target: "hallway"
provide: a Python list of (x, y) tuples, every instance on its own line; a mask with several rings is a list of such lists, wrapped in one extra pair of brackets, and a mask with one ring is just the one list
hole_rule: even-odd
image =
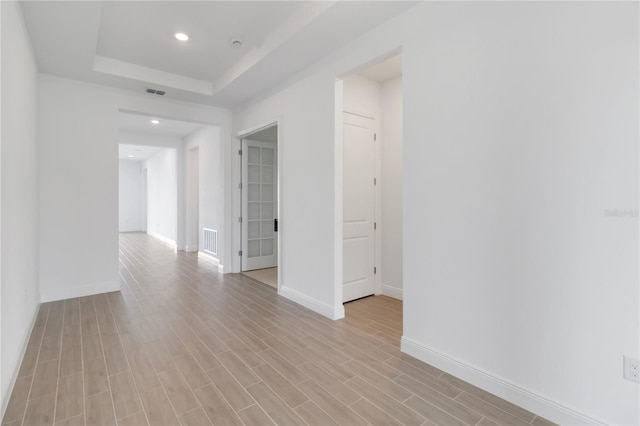
[(220, 275), (214, 265), (192, 253), (179, 252), (143, 233), (120, 234), (120, 269), (122, 288), (120, 292), (42, 304), (2, 425), (115, 425), (285, 424), (406, 424), (479, 425), (550, 424), (546, 420), (399, 352), (403, 303), (386, 297), (371, 297), (346, 304), (346, 319), (333, 322), (277, 295), (273, 289), (237, 274)]

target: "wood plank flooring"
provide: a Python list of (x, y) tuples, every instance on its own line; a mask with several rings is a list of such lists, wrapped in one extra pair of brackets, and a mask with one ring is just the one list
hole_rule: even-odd
[(403, 303), (380, 295), (346, 304), (346, 319), (333, 322), (277, 295), (275, 290), (238, 274), (219, 275), (215, 266), (192, 254), (177, 252), (146, 234), (134, 233), (120, 235), (120, 267), (122, 291), (42, 304), (2, 425), (320, 425), (528, 425), (552, 424), (536, 415), (399, 352)]

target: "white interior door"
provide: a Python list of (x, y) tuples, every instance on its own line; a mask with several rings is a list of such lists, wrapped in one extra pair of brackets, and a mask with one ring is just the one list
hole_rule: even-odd
[(375, 152), (374, 119), (344, 112), (343, 153), (343, 295), (343, 303), (375, 293), (374, 267), (375, 255), (374, 223), (375, 217), (375, 189), (374, 185), (375, 169)]
[(277, 187), (277, 167), (276, 144), (269, 142), (254, 141), (243, 139), (242, 172), (242, 271), (273, 267), (277, 266), (277, 237), (274, 231), (274, 221), (277, 217), (277, 199), (276, 195)]

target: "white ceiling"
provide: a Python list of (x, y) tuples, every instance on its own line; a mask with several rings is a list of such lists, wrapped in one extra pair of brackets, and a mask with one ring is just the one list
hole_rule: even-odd
[(119, 159), (125, 160), (136, 161), (143, 161), (147, 159), (159, 151), (164, 148), (157, 147), (136, 145), (130, 145), (120, 144), (119, 147)]
[[(165, 90), (167, 98), (177, 99), (226, 107), (238, 105), (284, 81), (322, 57), (412, 6), (417, 2), (392, 1), (98, 1), (22, 1), (21, 6), (40, 72), (146, 93), (147, 88)], [(177, 30), (189, 34), (190, 41), (180, 43), (173, 36)], [(229, 45), (232, 38), (242, 38), (243, 44), (239, 49)]]
[[(281, 24), (297, 10), (305, 5), (301, 2), (239, 2), (235, 3), (221, 2), (170, 2), (115, 1), (103, 3), (101, 12), (96, 54), (106, 57), (209, 82), (218, 77), (249, 51), (259, 47), (273, 29)], [(190, 38), (188, 42), (179, 42), (174, 37), (175, 32), (186, 32)], [(243, 42), (240, 48), (233, 47), (230, 42), (231, 38), (240, 38)]]

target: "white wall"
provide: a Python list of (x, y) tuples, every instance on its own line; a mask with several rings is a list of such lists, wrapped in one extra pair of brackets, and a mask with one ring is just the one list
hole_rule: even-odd
[(362, 114), (374, 118), (376, 127), (376, 132), (380, 133), (380, 126), (382, 110), (381, 100), (381, 87), (379, 83), (368, 78), (355, 74), (344, 78), (343, 85), (343, 104), (345, 111)]
[(394, 297), (402, 298), (403, 276), (402, 266), (403, 256), (402, 252), (403, 232), (402, 212), (403, 200), (403, 177), (402, 88), (402, 76), (381, 83), (381, 90), (381, 196), (382, 200), (381, 207), (381, 245), (382, 249), (381, 264), (381, 275), (382, 293)]
[(119, 232), (126, 232), (143, 231), (147, 227), (142, 223), (146, 221), (146, 216), (142, 217), (142, 170), (140, 161), (124, 160), (119, 160)]
[(184, 138), (186, 149), (198, 148), (198, 169), (199, 180), (198, 185), (199, 195), (198, 212), (199, 222), (198, 230), (199, 236), (199, 251), (203, 249), (202, 229), (206, 228), (217, 230), (219, 245), (217, 258), (224, 267), (224, 257), (225, 249), (222, 243), (225, 239), (224, 218), (224, 152), (220, 128), (213, 126), (204, 126)]
[[(39, 103), (40, 185), (40, 287), (44, 301), (118, 290), (118, 143), (128, 143), (118, 135), (118, 123), (119, 109), (155, 116), (220, 125), (222, 134), (229, 138), (230, 114), (227, 110), (154, 97), (145, 94), (103, 87), (46, 75), (39, 75)], [(184, 210), (178, 209), (178, 223), (184, 223)], [(179, 246), (185, 230), (177, 229)], [(185, 185), (179, 179), (178, 185)]]
[[(234, 128), (239, 131), (279, 119), (282, 179), (281, 206), (283, 253), (283, 294), (329, 316), (338, 313), (341, 235), (334, 221), (341, 219), (341, 198), (336, 181), (341, 145), (336, 143), (334, 81), (364, 63), (402, 47), (404, 99), (403, 254), (404, 350), (556, 421), (566, 423), (608, 422), (618, 424), (638, 424), (638, 385), (622, 379), (622, 354), (638, 357), (638, 218), (614, 218), (603, 215), (606, 209), (637, 209), (638, 201), (638, 5), (634, 3), (422, 3), (321, 61), (284, 89), (235, 111)], [(228, 188), (230, 197), (238, 197), (231, 183)]]
[(0, 384), (2, 407), (0, 415), (4, 414), (8, 400), (39, 304), (38, 275), (38, 174), (37, 147), (37, 94), (38, 90), (37, 69), (29, 40), (25, 30), (18, 2), (0, 1), (1, 79), (2, 95), (1, 99), (0, 168), (1, 253), (0, 276), (1, 310), (0, 358), (1, 362)]
[[(234, 128), (236, 132), (279, 121), (278, 135), (280, 187), (279, 233), (281, 256), (279, 260), (280, 275), (279, 292), (330, 317), (340, 317), (343, 312), (342, 305), (335, 302), (334, 274), (334, 192), (333, 135), (333, 101), (334, 79), (327, 76), (312, 76), (247, 109), (238, 111), (234, 116)], [(228, 186), (230, 205), (234, 209), (227, 222), (228, 229), (232, 230), (233, 254), (240, 250), (239, 223), (230, 219), (239, 217), (240, 195), (237, 185), (239, 180), (238, 138), (227, 156), (228, 168), (233, 169), (233, 179)], [(235, 255), (233, 266), (235, 271), (239, 270), (239, 259)]]
[(190, 252), (199, 250), (200, 245), (199, 212), (199, 147), (187, 149), (186, 184), (186, 235), (185, 250)]
[[(604, 209), (638, 209), (638, 4), (531, 4), (434, 7), (422, 23), (425, 37), (438, 49), (407, 48), (405, 80), (405, 270), (406, 342), (418, 352), (446, 355), (581, 411), (614, 424), (638, 423), (638, 386), (622, 379), (622, 354), (638, 355), (638, 219), (613, 219), (603, 216)], [(465, 316), (450, 315), (453, 306)]]
[(141, 206), (141, 231), (147, 232), (147, 213), (148, 197), (148, 193), (147, 170), (141, 170), (141, 182), (140, 186)]
[(177, 158), (175, 149), (162, 149), (143, 162), (143, 169), (147, 169), (147, 233), (176, 245), (177, 231), (178, 190), (177, 183)]

